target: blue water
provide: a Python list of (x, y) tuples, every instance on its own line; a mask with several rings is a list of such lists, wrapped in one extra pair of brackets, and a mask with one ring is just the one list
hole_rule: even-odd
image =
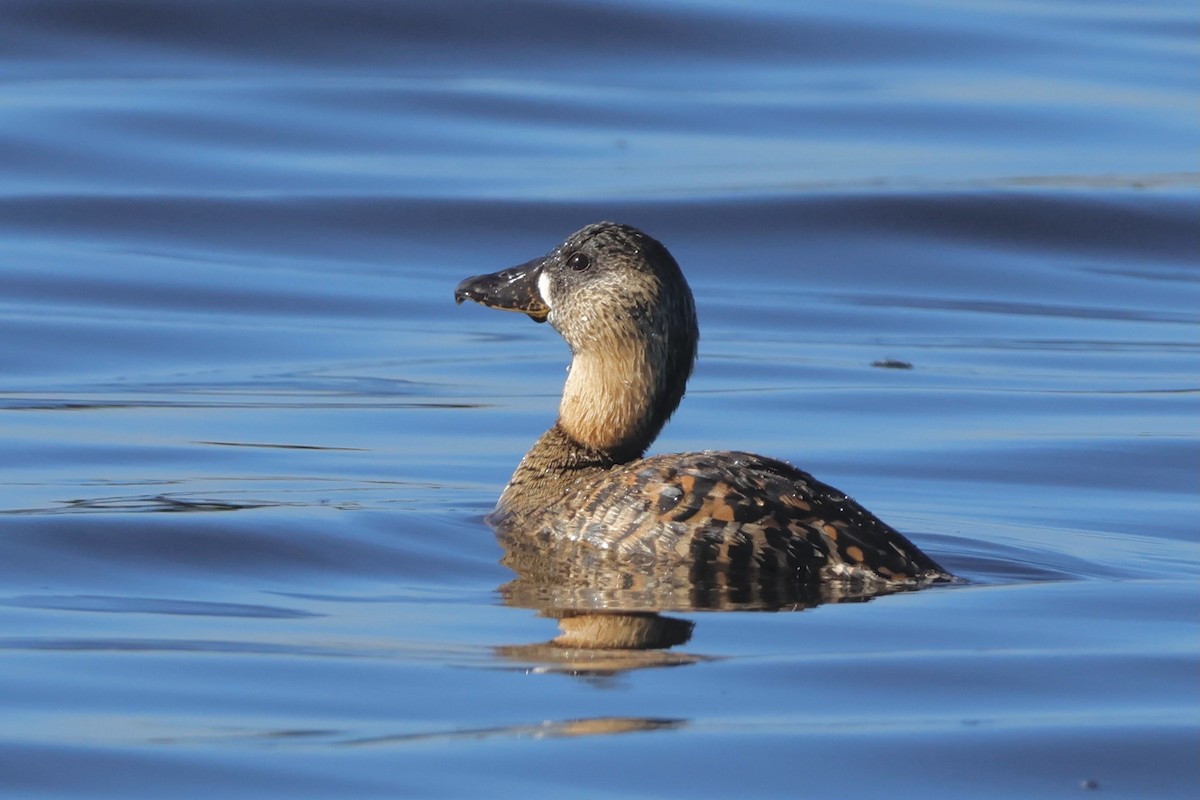
[[(1200, 13), (1191, 2), (797, 2), (712, 0), (525, 2), (6, 0), (0, 7), (0, 789), (4, 797), (684, 797), (877, 795), (904, 797), (1194, 797), (1200, 786), (1200, 412)], [(550, 328), (452, 300), (459, 279), (539, 256), (580, 225), (608, 217), (640, 226), (671, 247), (694, 288), (702, 329), (700, 360), (687, 397), (654, 451), (737, 447), (788, 459), (854, 496), (971, 584), (786, 613), (671, 611), (666, 618), (685, 643), (642, 651), (555, 647), (555, 611), (518, 593), (483, 519), (522, 453), (552, 419), (568, 353)]]

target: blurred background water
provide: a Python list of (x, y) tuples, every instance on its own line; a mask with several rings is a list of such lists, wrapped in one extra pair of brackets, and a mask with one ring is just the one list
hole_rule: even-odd
[[(16, 797), (779, 796), (875, 793), (912, 797), (1193, 797), (1200, 786), (1198, 403), (1200, 396), (1200, 13), (1192, 2), (871, 1), (849, 4), (714, 0), (383, 2), (379, 0), (4, 0), (0, 23), (0, 795)], [(568, 352), (549, 328), (451, 301), (457, 280), (539, 256), (577, 226), (608, 217), (640, 226), (672, 248), (696, 292), (703, 343), (688, 397), (654, 449), (744, 448), (788, 459), (848, 492), (972, 584), (791, 613), (675, 613), (686, 641), (666, 650), (581, 652), (551, 645), (556, 623), (503, 589), (513, 577), (482, 520), (522, 453), (552, 418)]]

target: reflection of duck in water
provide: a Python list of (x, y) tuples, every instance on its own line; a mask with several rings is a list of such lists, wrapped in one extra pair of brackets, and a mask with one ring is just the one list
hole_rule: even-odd
[(558, 619), (559, 635), (545, 643), (502, 645), (496, 648), (497, 655), (509, 660), (528, 664), (538, 671), (565, 673), (586, 677), (610, 675), (631, 670), (664, 667), (682, 666), (709, 660), (706, 656), (670, 650), (675, 646), (684, 644), (691, 638), (694, 622), (648, 612), (612, 613), (578, 613), (547, 610), (542, 614)]
[[(546, 256), (507, 270), (464, 280), (455, 291), (456, 301), (472, 300), (490, 307), (523, 312), (538, 322), (549, 320), (569, 344), (573, 357), (556, 421), (523, 458), (489, 520), (501, 534), (516, 570), (569, 578), (599, 574), (625, 582), (710, 587), (749, 581), (757, 586), (806, 587), (799, 601), (859, 597), (950, 580), (950, 575), (903, 536), (842, 493), (781, 461), (741, 452), (702, 452), (642, 457), (680, 401), (695, 358), (698, 332), (691, 292), (673, 257), (658, 241), (631, 227), (605, 222), (582, 228)], [(727, 607), (727, 597), (718, 602), (666, 604)]]

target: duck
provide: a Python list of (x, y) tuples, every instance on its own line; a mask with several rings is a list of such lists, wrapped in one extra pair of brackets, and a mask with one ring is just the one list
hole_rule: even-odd
[(709, 581), (741, 576), (806, 587), (855, 586), (857, 595), (896, 591), (958, 580), (904, 536), (847, 495), (785, 461), (738, 450), (645, 455), (681, 402), (697, 356), (699, 331), (693, 294), (677, 262), (662, 243), (633, 226), (607, 221), (584, 226), (543, 256), (501, 271), (466, 278), (455, 287), (455, 300), (524, 314), (539, 324), (548, 322), (569, 345), (571, 359), (556, 419), (520, 461), (487, 520), (505, 541), (518, 543), (540, 563), (568, 562), (633, 576), (682, 573)]

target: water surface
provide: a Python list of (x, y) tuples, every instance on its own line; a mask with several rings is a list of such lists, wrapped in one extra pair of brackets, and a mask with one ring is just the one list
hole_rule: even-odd
[[(860, 793), (995, 797), (1192, 797), (1200, 786), (1197, 591), (1200, 191), (1197, 14), (1191, 3), (865, 2), (838, 8), (786, 2), (163, 2), (6, 2), (0, 12), (0, 793), (14, 797), (779, 796)], [(736, 447), (788, 459), (837, 486), (902, 530), (970, 585), (776, 613), (672, 611), (663, 623), (668, 648), (587, 651), (548, 644), (560, 630), (532, 600), (512, 591), (500, 549), (482, 521), (521, 454), (552, 419), (568, 353), (547, 325), (452, 302), (457, 280), (539, 256), (580, 225), (607, 217), (641, 226), (671, 247), (693, 285), (702, 327), (701, 357), (687, 397), (654, 451)]]

